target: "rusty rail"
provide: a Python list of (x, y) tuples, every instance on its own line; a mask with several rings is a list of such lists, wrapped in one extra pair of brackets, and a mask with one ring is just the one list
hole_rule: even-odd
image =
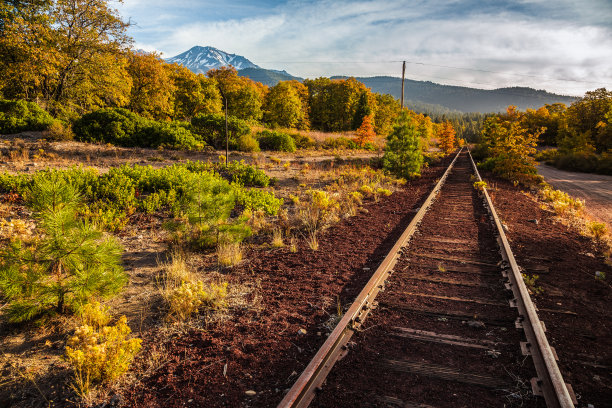
[(328, 374), (334, 365), (347, 351), (347, 344), (353, 334), (361, 325), (371, 310), (376, 306), (374, 299), (383, 288), (386, 280), (391, 273), (401, 254), (401, 250), (409, 241), (429, 208), (444, 184), (462, 149), (457, 154), (447, 169), (401, 236), (385, 258), (322, 346), (278, 406), (280, 408), (297, 407), (307, 407), (315, 396), (316, 390), (320, 388)]
[[(532, 356), (538, 378), (531, 381), (534, 394), (544, 396), (547, 408), (573, 408), (577, 402), (569, 385), (565, 383), (556, 362), (556, 354), (549, 344), (544, 331), (543, 325), (538, 316), (522, 277), (519, 267), (515, 260), (501, 222), (496, 212), (491, 199), (485, 187), (483, 191), (485, 206), (492, 218), (498, 233), (498, 242), (503, 260), (502, 267), (510, 282), (509, 284), (514, 296), (512, 303), (518, 308), (519, 316), (516, 325), (524, 330), (527, 340), (522, 346), (523, 351), (527, 354)], [(476, 165), (468, 148), (468, 154), (478, 181), (482, 181)]]

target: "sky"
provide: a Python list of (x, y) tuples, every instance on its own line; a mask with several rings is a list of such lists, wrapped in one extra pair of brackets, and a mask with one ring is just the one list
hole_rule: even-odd
[(400, 77), (402, 60), (407, 62), (406, 78), (452, 85), (489, 89), (510, 86), (527, 86), (567, 95), (580, 95), (600, 87), (612, 88), (612, 0), (467, 0), (463, 1), (419, 0), (385, 0), (363, 1), (327, 0), (125, 0), (115, 4), (123, 18), (132, 22), (129, 33), (134, 39), (134, 48), (161, 52), (164, 58), (175, 56), (195, 46), (212, 46), (227, 52), (244, 56), (263, 68), (285, 70), (293, 75), (308, 78), (337, 75), (364, 76), (388, 75)]

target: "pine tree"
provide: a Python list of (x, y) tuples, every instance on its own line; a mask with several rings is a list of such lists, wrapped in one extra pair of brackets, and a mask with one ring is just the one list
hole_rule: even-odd
[(63, 313), (76, 311), (97, 297), (107, 297), (118, 292), (126, 282), (126, 276), (121, 265), (122, 248), (116, 239), (106, 236), (92, 224), (77, 217), (77, 208), (80, 203), (80, 196), (75, 187), (59, 178), (58, 174), (50, 173), (48, 177), (37, 178), (27, 195), (30, 205), (34, 211), (41, 237), (36, 241), (30, 243), (17, 238), (0, 250), (0, 292), (8, 302), (7, 312), (10, 320), (14, 322), (26, 321), (45, 313)]
[(393, 130), (387, 138), (387, 144), (385, 148), (385, 153), (383, 157), (383, 168), (388, 171), (404, 178), (412, 178), (420, 174), (420, 170), (424, 160), (421, 148), (421, 139), (425, 137), (413, 118), (404, 110), (400, 115)]
[(376, 134), (372, 125), (371, 120), (372, 119), (371, 115), (367, 115), (363, 117), (361, 126), (357, 130), (357, 134), (354, 140), (356, 144), (360, 147), (364, 147), (366, 143), (372, 142)]

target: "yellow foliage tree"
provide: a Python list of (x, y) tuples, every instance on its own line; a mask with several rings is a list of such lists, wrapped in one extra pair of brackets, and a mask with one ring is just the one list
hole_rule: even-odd
[(524, 119), (525, 115), (517, 110), (516, 106), (508, 106), (507, 113), (490, 117), (485, 122), (482, 134), (482, 139), (489, 157), (485, 162), (485, 167), (502, 176), (514, 182), (529, 184), (537, 180), (537, 174), (534, 156), (539, 135), (543, 132), (543, 128), (530, 133)]
[(456, 146), (456, 136), (454, 128), (450, 122), (447, 121), (442, 123), (437, 126), (437, 135), (439, 148), (447, 154), (451, 153), (455, 150)]

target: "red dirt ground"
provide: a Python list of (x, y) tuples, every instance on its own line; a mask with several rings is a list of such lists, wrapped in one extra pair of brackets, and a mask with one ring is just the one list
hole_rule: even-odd
[[(406, 188), (379, 202), (366, 205), (367, 213), (361, 213), (334, 226), (321, 236), (319, 251), (312, 251), (303, 243), (296, 253), (290, 253), (288, 249), (258, 250), (247, 255), (248, 261), (227, 277), (230, 281), (244, 281), (244, 276), (259, 279), (263, 307), (261, 311), (247, 309), (234, 311), (232, 320), (205, 331), (192, 332), (173, 341), (170, 346), (171, 354), (169, 362), (122, 397), (121, 405), (144, 407), (177, 407), (187, 406), (225, 407), (256, 406), (267, 407), (276, 405), (322, 343), (329, 331), (323, 324), (337, 313), (338, 304), (347, 305), (353, 299), (410, 221), (414, 213), (410, 210), (418, 207), (444, 169), (440, 166), (424, 170), (422, 178), (407, 184)], [(144, 353), (152, 353), (158, 346), (153, 332), (145, 343)], [(246, 391), (254, 391), (256, 395), (248, 395)]]
[[(144, 407), (206, 406), (211, 407), (269, 407), (277, 404), (330, 332), (323, 324), (337, 313), (337, 303), (347, 306), (360, 290), (411, 218), (414, 210), (429, 191), (442, 169), (438, 167), (425, 172), (422, 179), (412, 182), (405, 189), (378, 203), (366, 205), (368, 212), (343, 221), (322, 235), (319, 251), (312, 251), (303, 244), (295, 254), (286, 249), (260, 250), (248, 254), (248, 262), (228, 276), (229, 281), (243, 281), (246, 275), (253, 275), (259, 280), (263, 306), (261, 310), (235, 310), (233, 320), (200, 332), (192, 332), (177, 338), (170, 344), (171, 360), (120, 398), (120, 405)], [(553, 214), (544, 210), (520, 189), (499, 180), (493, 195), (499, 214), (509, 228), (508, 235), (520, 265), (529, 270), (538, 265), (548, 267), (548, 273), (541, 271), (537, 283), (545, 292), (535, 297), (542, 319), (547, 325), (549, 338), (561, 360), (560, 366), (567, 382), (571, 383), (582, 406), (610, 407), (612, 399), (612, 326), (610, 275), (612, 271), (591, 241), (557, 222)], [(144, 353), (150, 353), (160, 347), (153, 332), (146, 341)], [(603, 283), (594, 278), (595, 271), (606, 272), (609, 281)], [(566, 313), (549, 313), (547, 309), (562, 310)]]
[[(588, 238), (580, 235), (559, 222), (553, 213), (540, 208), (538, 204), (519, 189), (506, 182), (497, 181), (497, 190), (493, 192), (494, 203), (499, 214), (509, 228), (508, 236), (518, 264), (527, 269), (536, 265), (547, 267), (548, 271), (529, 273), (540, 275), (535, 283), (543, 289), (543, 294), (532, 297), (539, 309), (539, 317), (546, 324), (549, 341), (556, 349), (565, 381), (571, 384), (579, 400), (580, 406), (612, 407), (612, 307), (612, 290), (611, 286), (612, 268), (603, 261), (602, 250)], [(596, 271), (605, 272), (607, 279), (603, 281), (595, 279)], [(552, 313), (546, 309), (563, 310), (567, 313)], [(538, 219), (538, 224), (532, 221)]]

